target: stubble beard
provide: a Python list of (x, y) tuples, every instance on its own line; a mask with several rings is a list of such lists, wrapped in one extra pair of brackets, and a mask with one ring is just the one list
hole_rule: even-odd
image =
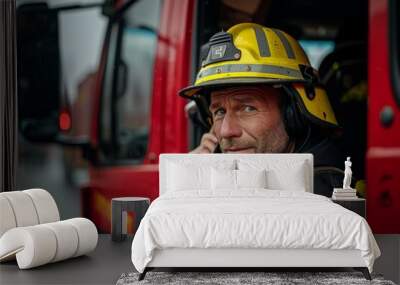
[(281, 121), (272, 129), (268, 130), (265, 135), (258, 139), (257, 138), (255, 146), (254, 143), (245, 141), (239, 138), (223, 139), (220, 143), (221, 148), (222, 152), (226, 152), (224, 150), (234, 147), (245, 148), (249, 148), (249, 153), (284, 153), (288, 152), (289, 144), (289, 137), (285, 129), (284, 123)]
[(256, 150), (256, 153), (284, 153), (288, 151), (289, 139), (289, 137), (285, 129), (284, 123), (281, 120), (275, 127), (275, 128), (271, 130), (259, 141), (258, 146)]

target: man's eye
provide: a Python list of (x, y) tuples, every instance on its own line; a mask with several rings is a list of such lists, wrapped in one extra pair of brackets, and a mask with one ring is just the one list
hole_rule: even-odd
[(253, 112), (257, 110), (255, 107), (247, 105), (248, 106), (244, 106), (243, 110), (246, 112)]
[(215, 117), (219, 117), (224, 115), (225, 114), (225, 110), (221, 108), (216, 110), (215, 109), (214, 113), (213, 113)]

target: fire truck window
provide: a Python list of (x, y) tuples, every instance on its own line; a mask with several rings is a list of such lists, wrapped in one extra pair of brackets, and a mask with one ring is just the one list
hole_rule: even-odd
[[(110, 127), (109, 131), (104, 129), (102, 133), (104, 152), (108, 159), (120, 161), (127, 160), (131, 163), (141, 163), (144, 158), (147, 148), (150, 125), (150, 112), (152, 89), (154, 61), (156, 51), (157, 37), (159, 23), (161, 0), (143, 0), (137, 2), (129, 8), (119, 22), (114, 25), (118, 26), (117, 46), (115, 59), (109, 54), (110, 59), (107, 64), (106, 74), (112, 82), (111, 90), (104, 89), (102, 127)], [(106, 103), (107, 92), (111, 100), (110, 104)], [(110, 49), (110, 53), (115, 52)]]
[(323, 59), (330, 53), (334, 50), (335, 46), (335, 42), (331, 40), (299, 40), (299, 42), (309, 58), (311, 64), (314, 68), (318, 69)]

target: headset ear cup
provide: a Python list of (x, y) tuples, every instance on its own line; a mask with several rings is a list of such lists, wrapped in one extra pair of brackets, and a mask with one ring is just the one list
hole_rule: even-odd
[(288, 102), (285, 108), (284, 115), (284, 120), (285, 128), (287, 133), (290, 138), (294, 137), (295, 127), (293, 123), (293, 110), (290, 105), (291, 105), (290, 102)]
[(297, 104), (293, 104), (294, 114), (294, 121), (296, 125), (295, 128), (295, 136), (297, 137), (301, 137), (305, 135), (306, 129), (306, 125), (304, 120), (304, 116), (300, 113), (299, 106), (298, 108)]
[(297, 138), (305, 135), (306, 125), (304, 118), (301, 114), (298, 106), (296, 100), (295, 95), (293, 90), (286, 89), (288, 94), (284, 116), (285, 127), (289, 137), (292, 138)]

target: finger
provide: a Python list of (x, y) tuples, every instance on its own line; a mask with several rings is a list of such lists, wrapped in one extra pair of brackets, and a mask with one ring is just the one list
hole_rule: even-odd
[(204, 146), (199, 145), (201, 146), (199, 146), (191, 151), (191, 152), (188, 153), (192, 154), (199, 154), (204, 153), (204, 149), (206, 149), (202, 147)]
[(214, 123), (211, 127), (211, 130), (210, 128), (209, 133), (214, 135), (215, 136), (216, 136), (215, 129), (214, 125), (215, 127)]
[(209, 133), (205, 134), (204, 134), (201, 141), (202, 141), (202, 143), (207, 140), (209, 140), (215, 143), (216, 145), (218, 142), (218, 141), (217, 137)]
[(216, 144), (213, 142), (209, 140), (207, 140), (201, 145), (211, 153), (213, 153), (217, 145), (218, 144)]

